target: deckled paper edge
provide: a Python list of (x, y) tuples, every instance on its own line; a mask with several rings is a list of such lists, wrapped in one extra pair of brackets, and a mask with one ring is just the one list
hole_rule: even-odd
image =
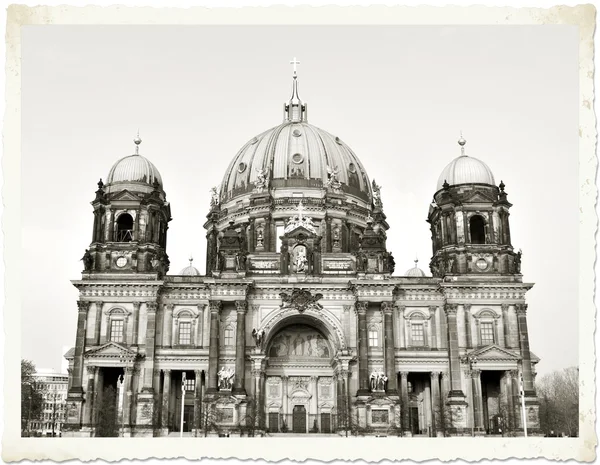
[(6, 98), (3, 169), (4, 173), (3, 199), (5, 206), (2, 220), (5, 243), (5, 347), (20, 347), (20, 300), (19, 258), (21, 213), (20, 170), (20, 86), (21, 28), (28, 25), (67, 24), (289, 24), (437, 25), (529, 25), (554, 24), (579, 27), (579, 123), (580, 239), (579, 334), (580, 385), (580, 437), (557, 440), (538, 438), (475, 439), (471, 438), (428, 439), (386, 438), (267, 438), (175, 438), (87, 439), (65, 438), (55, 440), (20, 437), (19, 379), (20, 375), (19, 350), (11, 351), (5, 359), (5, 426), (2, 451), (3, 461), (50, 459), (58, 462), (75, 458), (84, 461), (100, 458), (107, 460), (183, 457), (192, 459), (215, 458), (261, 459), (272, 461), (284, 459), (355, 460), (411, 459), (417, 461), (432, 459), (449, 460), (460, 458), (469, 462), (486, 458), (523, 458), (544, 457), (548, 459), (590, 461), (594, 459), (596, 446), (595, 419), (594, 282), (596, 215), (596, 121), (593, 105), (594, 46), (593, 39), (596, 11), (594, 5), (558, 6), (547, 9), (536, 8), (462, 7), (395, 7), (379, 6), (357, 7), (317, 7), (183, 8), (37, 6), (12, 5), (8, 8), (6, 40)]

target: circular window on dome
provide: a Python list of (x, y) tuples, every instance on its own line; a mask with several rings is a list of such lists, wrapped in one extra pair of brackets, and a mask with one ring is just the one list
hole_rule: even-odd
[(304, 160), (304, 156), (298, 153), (297, 153), (292, 156), (292, 161), (297, 164), (301, 164)]
[(239, 173), (243, 173), (246, 169), (247, 167), (246, 163), (242, 162), (238, 164), (238, 171)]
[(349, 171), (352, 173), (356, 173), (356, 167), (354, 163), (350, 163), (348, 167)]
[(339, 137), (335, 137), (335, 142), (340, 145), (342, 145), (342, 142), (340, 138)]
[(301, 131), (298, 129), (294, 129), (292, 133), (293, 136), (298, 137), (302, 135)]
[(479, 258), (476, 262), (476, 266), (482, 271), (486, 270), (488, 267), (488, 262), (483, 258)]
[(251, 145), (253, 145), (257, 143), (258, 141), (258, 140), (255, 136), (250, 142)]

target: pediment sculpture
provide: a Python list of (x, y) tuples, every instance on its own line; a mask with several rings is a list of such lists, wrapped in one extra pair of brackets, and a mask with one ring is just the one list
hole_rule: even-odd
[(318, 293), (313, 296), (309, 290), (296, 288), (289, 294), (283, 292), (279, 294), (282, 300), (281, 309), (290, 308), (295, 308), (301, 313), (311, 308), (322, 309), (322, 305), (317, 302), (324, 297), (322, 294)]

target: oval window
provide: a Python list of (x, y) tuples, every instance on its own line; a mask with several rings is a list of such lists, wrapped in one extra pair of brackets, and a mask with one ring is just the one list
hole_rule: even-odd
[(304, 158), (301, 154), (297, 153), (292, 156), (292, 161), (297, 164), (299, 164), (303, 162)]
[(335, 137), (335, 142), (340, 145), (342, 145), (342, 142), (340, 138), (339, 137)]
[(350, 163), (348, 167), (349, 171), (352, 173), (356, 173), (356, 167), (354, 163)]
[(258, 140), (255, 136), (250, 142), (251, 145), (253, 145), (257, 143), (258, 141)]
[(239, 173), (243, 173), (246, 169), (247, 167), (246, 163), (242, 162), (238, 165), (238, 171)]
[(301, 131), (298, 129), (294, 129), (292, 133), (294, 135), (292, 136), (298, 137), (302, 135)]

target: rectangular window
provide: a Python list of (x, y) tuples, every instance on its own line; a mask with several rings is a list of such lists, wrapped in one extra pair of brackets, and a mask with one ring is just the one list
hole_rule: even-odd
[(481, 341), (481, 345), (489, 345), (494, 343), (494, 324), (491, 322), (482, 322), (480, 326)]
[(414, 323), (411, 325), (412, 345), (417, 346), (423, 346), (424, 344), (424, 331), (423, 324), (421, 323)]
[(195, 379), (187, 379), (186, 377), (185, 386), (185, 390), (188, 391), (194, 391), (195, 387)]
[(179, 344), (182, 345), (187, 345), (191, 344), (191, 322), (180, 322), (179, 325)]
[(371, 329), (373, 330), (369, 330), (368, 342), (370, 347), (376, 347), (379, 345), (378, 342), (378, 332), (379, 331)]
[(120, 343), (123, 342), (123, 336), (124, 320), (111, 320), (110, 337), (111, 341)]
[(227, 346), (232, 346), (234, 345), (233, 334), (234, 334), (232, 329), (230, 328), (226, 328), (224, 334), (224, 345)]

